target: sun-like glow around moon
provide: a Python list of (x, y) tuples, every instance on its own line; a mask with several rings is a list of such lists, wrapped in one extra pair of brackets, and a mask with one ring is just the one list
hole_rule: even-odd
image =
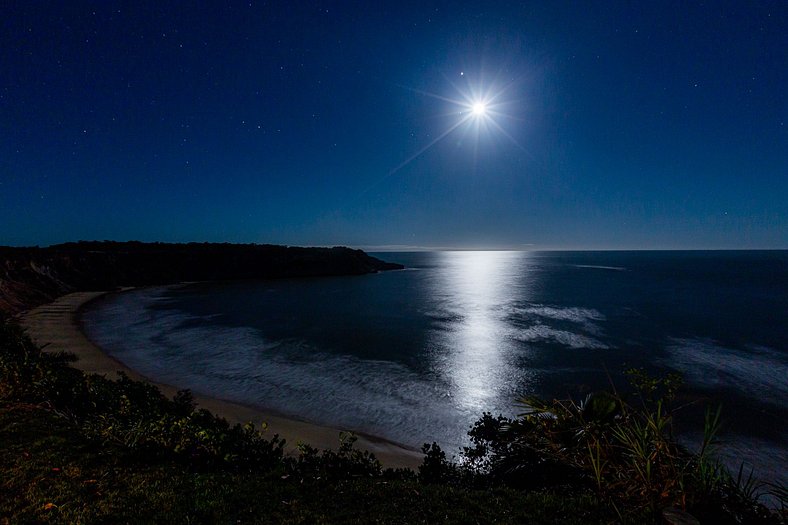
[(523, 148), (499, 121), (505, 119), (510, 121), (515, 118), (511, 113), (512, 100), (507, 98), (507, 94), (515, 84), (515, 80), (498, 87), (495, 82), (484, 82), (482, 78), (472, 82), (463, 70), (458, 75), (467, 81), (464, 86), (457, 85), (450, 81), (451, 86), (456, 90), (458, 96), (452, 97), (406, 87), (410, 91), (449, 103), (451, 109), (443, 115), (454, 117), (456, 121), (390, 171), (386, 177), (394, 174), (451, 134), (458, 130), (464, 136), (469, 134), (476, 139), (474, 148), (478, 148), (480, 138), (495, 132), (505, 136), (519, 148)]

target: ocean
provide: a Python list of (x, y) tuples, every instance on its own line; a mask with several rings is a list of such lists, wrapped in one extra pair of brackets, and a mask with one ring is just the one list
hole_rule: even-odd
[(722, 405), (724, 421), (722, 457), (735, 469), (742, 461), (763, 479), (785, 483), (788, 457), (788, 251), (651, 251), (609, 252), (445, 251), (372, 254), (407, 266), (405, 270), (358, 276), (194, 284), (140, 289), (105, 297), (86, 311), (82, 320), (88, 336), (112, 355), (149, 378), (215, 397), (249, 404), (308, 421), (357, 430), (414, 447), (436, 440), (451, 455), (467, 442), (466, 430), (485, 412), (510, 416), (523, 412), (516, 400), (525, 395), (580, 398), (595, 389), (625, 385), (623, 371), (640, 366), (655, 374), (678, 372), (686, 379), (676, 423), (680, 438), (690, 447), (699, 442), (705, 407)]

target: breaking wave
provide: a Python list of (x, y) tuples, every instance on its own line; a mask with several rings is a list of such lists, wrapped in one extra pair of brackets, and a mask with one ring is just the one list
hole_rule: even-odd
[(189, 315), (177, 310), (150, 308), (167, 302), (161, 289), (124, 293), (85, 313), (83, 320), (88, 337), (123, 363), (147, 377), (213, 397), (249, 404), (313, 422), (380, 435), (407, 445), (416, 446), (434, 440), (456, 448), (463, 443), (465, 432), (480, 414), (466, 406), (451, 383), (439, 377), (427, 378), (398, 363), (325, 353), (301, 340), (268, 341), (259, 330), (243, 327), (224, 327), (206, 323), (208, 319)]
[(749, 345), (746, 351), (724, 347), (709, 339), (692, 338), (690, 339), (673, 339), (672, 345), (668, 345), (669, 359), (664, 362), (667, 366), (681, 371), (689, 382), (709, 389), (727, 388), (734, 389), (750, 397), (783, 407), (788, 396), (788, 364), (776, 350), (761, 346)]

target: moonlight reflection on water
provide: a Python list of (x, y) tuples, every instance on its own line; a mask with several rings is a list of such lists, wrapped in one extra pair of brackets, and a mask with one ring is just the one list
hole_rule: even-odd
[[(609, 386), (608, 372), (621, 384), (623, 367), (644, 367), (652, 372), (683, 371), (687, 380), (686, 395), (724, 403), (731, 450), (774, 480), (785, 470), (785, 444), (787, 414), (784, 402), (784, 379), (788, 364), (782, 345), (788, 335), (780, 318), (785, 309), (785, 265), (781, 258), (759, 252), (553, 252), (459, 251), (386, 254), (382, 258), (406, 264), (409, 270), (353, 277), (203, 284), (184, 287), (139, 290), (111, 297), (85, 314), (88, 335), (118, 359), (150, 378), (205, 394), (254, 405), (316, 422), (363, 431), (414, 446), (434, 440), (452, 452), (467, 442), (466, 432), (484, 411), (511, 416), (519, 411), (514, 401), (523, 395), (576, 396)], [(702, 421), (702, 409), (689, 420)], [(764, 427), (764, 413), (773, 424)], [(685, 437), (697, 429), (688, 427)]]
[(452, 320), (434, 334), (439, 357), (435, 365), (440, 375), (452, 385), (456, 402), (463, 410), (478, 413), (500, 404), (502, 396), (512, 392), (513, 382), (519, 383), (524, 373), (515, 358), (522, 351), (511, 337), (512, 331), (507, 321), (507, 315), (516, 300), (527, 298), (528, 279), (521, 270), (527, 266), (528, 252), (481, 251), (441, 252), (442, 262), (446, 269), (435, 282), (434, 295), (441, 298), (441, 310), (454, 313)]

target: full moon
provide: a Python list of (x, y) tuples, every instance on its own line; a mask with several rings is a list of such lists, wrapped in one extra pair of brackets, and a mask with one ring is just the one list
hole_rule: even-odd
[(475, 116), (480, 117), (484, 115), (486, 111), (486, 107), (484, 103), (482, 102), (475, 102), (472, 107), (472, 112)]

